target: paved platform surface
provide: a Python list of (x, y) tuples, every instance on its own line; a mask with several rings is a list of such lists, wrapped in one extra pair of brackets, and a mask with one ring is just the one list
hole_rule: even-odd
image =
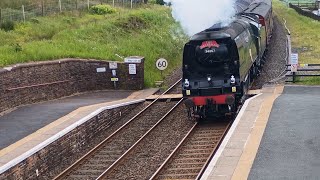
[(13, 111), (0, 117), (0, 149), (4, 148), (13, 143), (34, 132), (48, 124), (71, 112), (80, 107), (104, 102), (108, 102), (126, 98), (134, 91), (100, 91), (98, 92), (94, 92), (81, 94), (70, 97), (65, 98), (41, 103), (28, 105), (20, 107)]
[(157, 91), (157, 88), (153, 88), (134, 92), (132, 91), (103, 91), (86, 93), (74, 96), (46, 102), (24, 106), (17, 109), (1, 117), (0, 118), (0, 144), (3, 149), (0, 150), (0, 167), (6, 164), (15, 158), (23, 154), (66, 128), (100, 108), (117, 104), (129, 102), (138, 99), (144, 99)]
[(256, 153), (265, 127), (274, 101), (281, 93), (283, 89), (283, 86), (268, 86), (257, 92), (260, 94), (253, 97), (246, 101), (230, 129), (209, 165), (200, 180), (226, 180), (233, 179), (237, 180), (242, 179), (247, 179), (248, 175)]
[(320, 96), (320, 87), (286, 86), (283, 93), (275, 102), (264, 134), (257, 154), (248, 179), (320, 179)]
[(244, 105), (217, 152), (215, 156), (210, 163), (206, 171), (201, 179), (212, 180), (230, 180), (228, 179), (237, 180), (248, 179), (253, 180), (268, 179), (320, 179), (320, 143), (319, 139), (320, 135), (320, 107), (320, 87), (308, 86), (267, 86), (262, 89), (259, 94), (244, 103)]

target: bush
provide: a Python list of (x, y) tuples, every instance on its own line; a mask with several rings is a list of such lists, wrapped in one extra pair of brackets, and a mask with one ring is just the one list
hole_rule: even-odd
[(37, 24), (39, 24), (40, 23), (39, 19), (35, 18), (31, 18), (30, 21), (31, 22)]
[(8, 21), (1, 22), (0, 25), (0, 29), (3, 29), (5, 31), (9, 31), (14, 30), (14, 22), (12, 21), (6, 20)]
[(164, 5), (165, 4), (164, 0), (156, 0), (156, 4)]
[(90, 13), (95, 14), (102, 15), (115, 13), (116, 11), (116, 9), (115, 9), (109, 5), (94, 5), (96, 6), (92, 6), (90, 9)]

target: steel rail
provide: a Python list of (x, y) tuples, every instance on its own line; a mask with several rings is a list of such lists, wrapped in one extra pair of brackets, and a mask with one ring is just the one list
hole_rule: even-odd
[[(179, 144), (174, 150), (167, 158), (163, 163), (151, 177), (150, 180), (154, 180), (155, 179), (160, 175), (160, 173), (164, 168), (174, 157), (178, 152), (182, 146), (186, 141), (186, 140), (192, 133), (199, 124), (197, 123), (195, 123), (195, 124), (189, 131)], [(219, 140), (217, 144), (211, 152), (205, 163), (203, 165), (196, 178), (196, 179), (200, 179), (200, 178), (204, 172), (204, 171), (208, 165), (212, 158), (215, 153), (219, 147), (222, 142), (223, 139), (231, 126), (232, 122), (231, 120), (227, 125)]]
[(151, 128), (133, 145), (120, 157), (110, 166), (98, 177), (97, 176), (96, 180), (103, 179), (104, 175), (105, 176), (114, 168), (126, 157), (128, 156), (131, 151), (132, 153), (132, 151), (144, 138), (148, 136), (150, 132), (154, 130), (171, 112), (183, 101), (183, 98), (181, 98), (165, 115)]
[(213, 150), (212, 151), (209, 157), (200, 171), (197, 177), (196, 176), (196, 180), (200, 179), (203, 174), (204, 173), (206, 169), (213, 157), (216, 152), (220, 146), (223, 140), (232, 124), (232, 121), (230, 121), (227, 126), (225, 130), (219, 140), (217, 144)]
[[(182, 78), (181, 78), (171, 86), (164, 92), (161, 94), (153, 101), (147, 106), (134, 116), (127, 122), (124, 124), (118, 129), (101, 142), (88, 152), (66, 169), (55, 177), (52, 179), (56, 180), (58, 179), (62, 179), (65, 177), (77, 167), (81, 165), (81, 163), (85, 161), (89, 157), (95, 153), (101, 147), (108, 141), (117, 134), (125, 127), (132, 122), (139, 116), (143, 113), (150, 107), (155, 103), (165, 94), (173, 88), (180, 82)], [(181, 101), (180, 99), (179, 103)]]
[(196, 122), (193, 126), (188, 132), (178, 145), (168, 157), (163, 163), (152, 176), (150, 179), (151, 180), (153, 180), (165, 166), (169, 161), (178, 151), (187, 138), (188, 138), (195, 128), (197, 126), (198, 122)]

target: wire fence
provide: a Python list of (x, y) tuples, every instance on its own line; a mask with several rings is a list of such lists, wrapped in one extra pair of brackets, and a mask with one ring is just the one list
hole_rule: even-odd
[(304, 16), (306, 16), (313, 19), (320, 21), (320, 13), (318, 16), (318, 13), (314, 13), (310, 10), (307, 10), (303, 9), (300, 7), (296, 5), (294, 5), (290, 3), (289, 6), (291, 8), (292, 8), (300, 14)]
[(102, 4), (108, 4), (114, 7), (131, 8), (135, 8), (141, 6), (146, 0), (55, 0), (51, 2), (45, 2), (40, 0), (38, 3), (30, 4), (26, 5), (22, 5), (20, 9), (8, 8), (0, 8), (0, 22), (13, 21), (26, 21), (38, 16), (44, 16), (57, 13), (62, 13), (62, 12), (79, 10), (83, 11), (84, 10), (89, 10), (91, 6)]

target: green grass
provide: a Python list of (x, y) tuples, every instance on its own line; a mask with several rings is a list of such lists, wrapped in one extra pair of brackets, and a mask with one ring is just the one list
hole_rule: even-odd
[(297, 79), (296, 83), (302, 85), (320, 85), (320, 78), (318, 77), (305, 77), (301, 78), (297, 78)]
[(314, 0), (284, 0), (285, 2), (294, 3), (313, 3), (316, 1)]
[[(286, 5), (277, 0), (273, 1), (274, 12), (277, 16), (280, 21), (283, 21), (283, 17), (287, 22), (287, 27), (291, 30), (291, 35), (292, 47), (293, 51), (297, 51), (299, 54), (299, 63), (302, 64), (320, 63), (320, 48), (319, 43), (320, 35), (319, 31), (320, 27), (320, 22), (304, 16), (299, 15), (296, 11), (292, 9), (285, 6)], [(320, 77), (304, 77), (302, 78), (298, 78), (298, 84), (311, 85), (320, 85)]]
[(161, 80), (160, 72), (155, 68), (155, 62), (159, 57), (166, 58), (169, 62), (169, 67), (164, 74), (168, 73), (181, 64), (182, 51), (183, 45), (187, 38), (182, 32), (180, 27), (173, 19), (169, 8), (156, 5), (149, 5), (142, 8), (133, 10), (117, 9), (117, 13), (103, 16), (99, 15), (94, 15), (83, 12), (62, 14), (45, 17), (40, 17), (31, 22), (16, 24), (15, 30), (7, 32), (0, 30), (0, 67), (18, 63), (63, 58), (83, 58), (122, 61), (116, 54), (118, 54), (124, 57), (134, 55), (144, 56), (146, 58), (145, 67), (145, 85), (148, 87), (153, 86), (153, 82), (157, 80)]
[(277, 0), (274, 0), (273, 3), (274, 11), (280, 21), (283, 21), (283, 17), (287, 22), (287, 27), (290, 29), (291, 33), (292, 46), (293, 50), (298, 51), (299, 55), (299, 63), (320, 63), (320, 48), (319, 43), (320, 35), (319, 31), (320, 27), (320, 22), (304, 16), (299, 15), (296, 11), (292, 9), (285, 6), (284, 4)]

